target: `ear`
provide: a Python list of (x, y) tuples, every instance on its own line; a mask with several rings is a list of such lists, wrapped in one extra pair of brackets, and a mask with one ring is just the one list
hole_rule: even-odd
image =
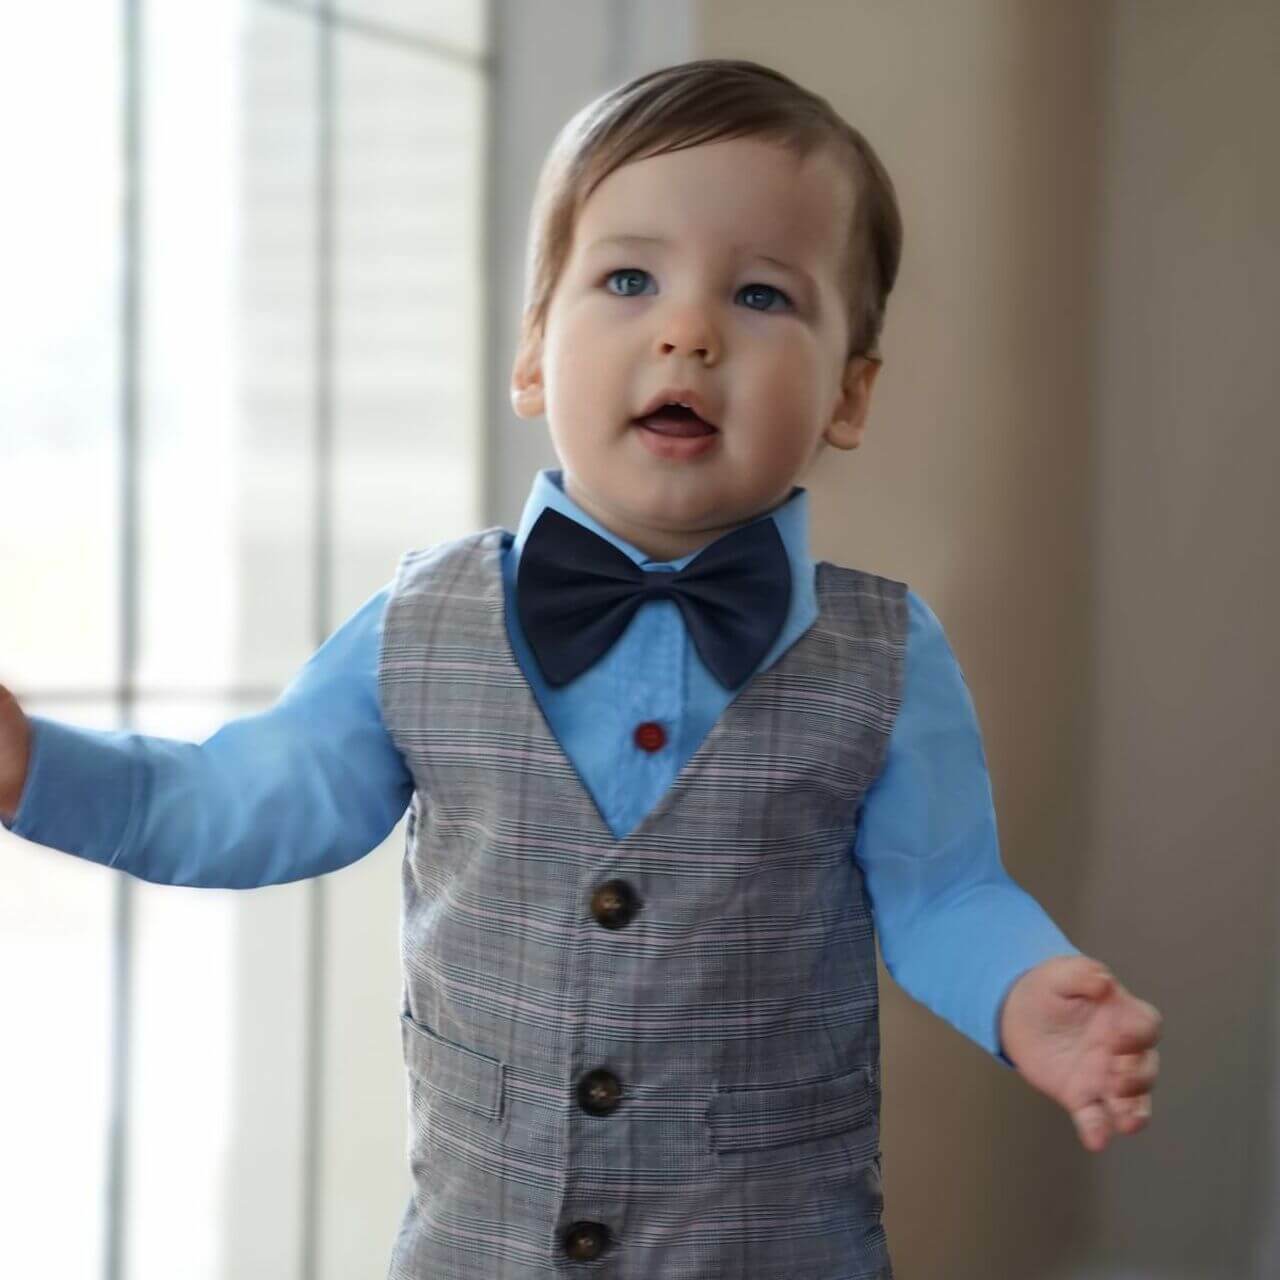
[(827, 443), (844, 450), (854, 449), (861, 443), (869, 410), (872, 388), (883, 362), (880, 358), (858, 355), (850, 358), (846, 365), (842, 379), (842, 393), (834, 409), (832, 419), (822, 437)]
[(542, 341), (539, 335), (526, 331), (520, 342), (513, 367), (510, 386), (512, 408), (519, 417), (527, 419), (541, 417), (545, 412), (545, 391), (542, 372)]

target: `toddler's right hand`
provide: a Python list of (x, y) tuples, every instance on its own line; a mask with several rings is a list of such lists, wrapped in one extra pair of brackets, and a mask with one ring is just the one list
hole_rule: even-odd
[(30, 751), (30, 727), (26, 717), (13, 694), (0, 684), (0, 814), (6, 823), (11, 822), (18, 809), (27, 774)]

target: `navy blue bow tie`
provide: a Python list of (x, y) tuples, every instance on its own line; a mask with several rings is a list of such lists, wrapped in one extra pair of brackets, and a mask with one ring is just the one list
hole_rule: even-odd
[(643, 570), (610, 542), (548, 506), (537, 519), (521, 551), (517, 575), (517, 607), (523, 631), (548, 683), (560, 687), (597, 662), (621, 635), (642, 603), (658, 597), (672, 598), (678, 606), (700, 657), (723, 686), (736, 690), (754, 670), (780, 633), (790, 601), (791, 577), (786, 549), (771, 518), (740, 527), (705, 547), (682, 571)]

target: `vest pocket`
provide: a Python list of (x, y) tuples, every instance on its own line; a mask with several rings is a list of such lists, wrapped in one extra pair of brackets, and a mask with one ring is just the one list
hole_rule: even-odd
[(792, 1084), (721, 1089), (712, 1096), (707, 1111), (712, 1147), (719, 1153), (786, 1147), (861, 1128), (873, 1120), (870, 1068), (862, 1066), (831, 1079)]
[(402, 1043), (406, 1067), (414, 1081), (484, 1118), (494, 1120), (500, 1118), (504, 1092), (504, 1065), (502, 1061), (446, 1039), (427, 1026), (412, 1019), (407, 1012), (401, 1012)]

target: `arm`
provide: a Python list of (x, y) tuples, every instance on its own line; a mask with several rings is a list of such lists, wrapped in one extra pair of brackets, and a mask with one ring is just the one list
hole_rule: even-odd
[(857, 845), (890, 974), (911, 994), (1067, 1110), (1086, 1150), (1103, 1151), (1113, 1133), (1129, 1135), (1140, 1131), (1151, 1117), (1151, 1090), (1159, 1068), (1160, 1011), (1131, 995), (1102, 964), (1079, 953), (1033, 898), (1008, 878), (999, 856), (994, 809), (977, 720), (967, 687), (937, 619), (923, 602), (909, 593), (910, 624), (903, 700), (882, 773), (867, 795)]
[(388, 588), (370, 599), (318, 649), (270, 709), (231, 721), (200, 744), (130, 733), (89, 730), (42, 717), (30, 716), (30, 754), (20, 801), (9, 825), (15, 834), (157, 883), (241, 889), (292, 881), (330, 872), (355, 861), (383, 841), (403, 813), (413, 792), (413, 781), (381, 721), (376, 684), (378, 647)]
[(1011, 1069), (1013, 1064), (1003, 1051), (999, 1021), (1004, 999), (1020, 976), (1051, 956), (1080, 954), (1039, 904), (1009, 877), (1001, 861), (993, 799), (975, 709), (962, 674), (938, 620), (922, 599), (908, 590), (909, 623), (903, 696), (884, 765), (864, 803), (854, 850), (868, 889), (886, 966), (899, 986)]

